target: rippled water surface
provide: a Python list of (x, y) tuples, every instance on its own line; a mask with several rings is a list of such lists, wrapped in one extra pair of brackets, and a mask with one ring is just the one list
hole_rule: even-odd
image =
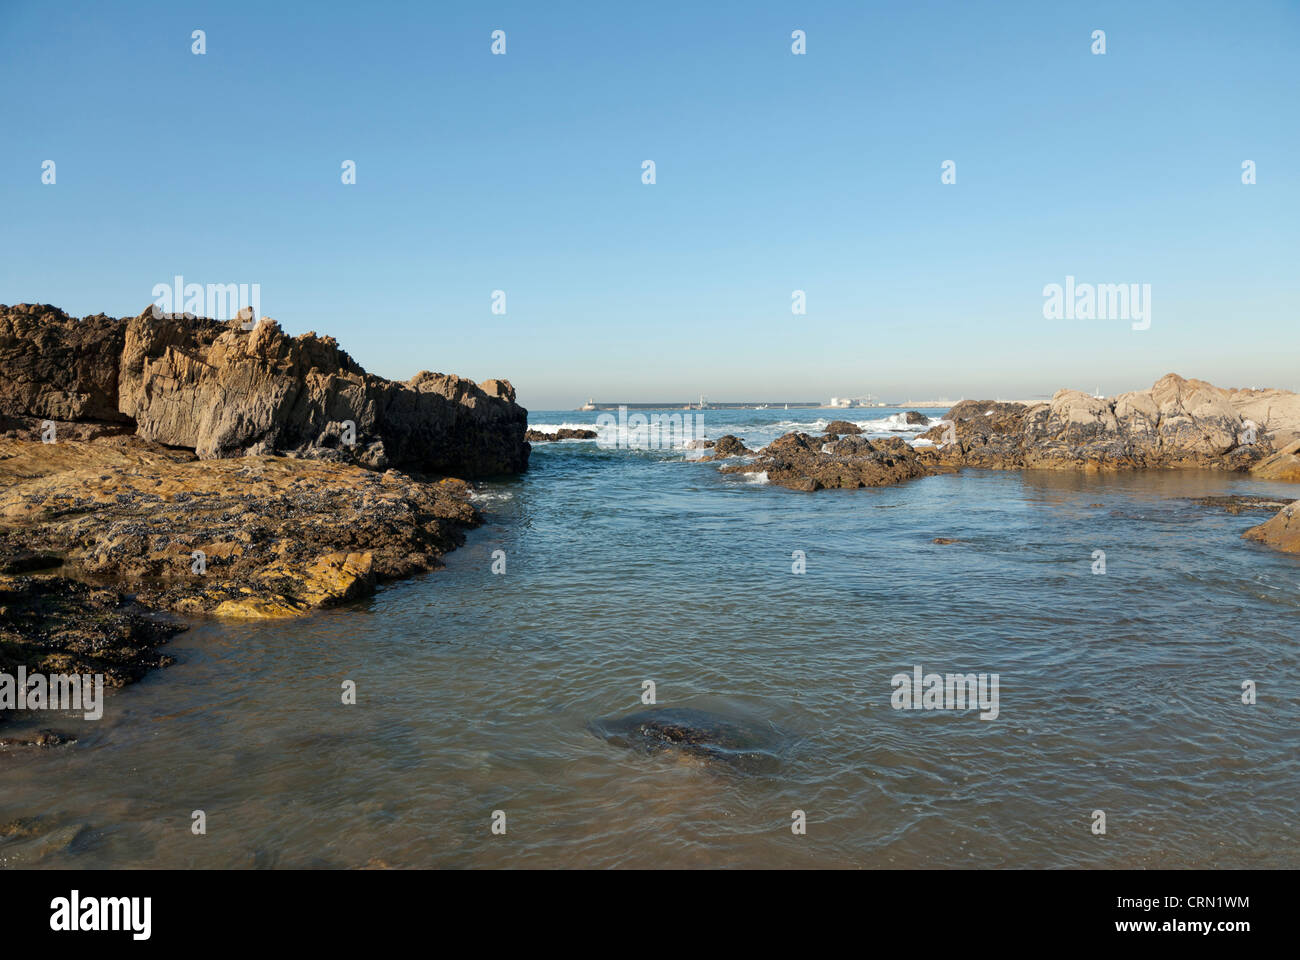
[[(796, 493), (686, 460), (681, 452), (631, 452), (569, 442), (535, 446), (529, 474), (479, 491), (486, 521), (438, 572), (385, 587), (369, 601), (294, 621), (247, 624), (200, 622), (169, 645), (178, 663), (110, 696), (101, 722), (59, 717), (10, 724), (6, 732), (51, 724), (80, 736), (74, 747), (0, 754), (0, 820), (44, 816), (36, 835), (0, 840), (0, 864), (52, 866), (358, 867), (734, 866), (1299, 867), (1300, 560), (1239, 539), (1267, 514), (1233, 515), (1178, 498), (1227, 493), (1281, 494), (1289, 488), (1211, 473), (1084, 474), (969, 471), (882, 489)], [(776, 768), (749, 771), (679, 753), (636, 751), (597, 735), (599, 719), (638, 711), (644, 680), (655, 681), (659, 705), (708, 712), (779, 733)], [(937, 672), (998, 673), (1001, 715), (891, 709), (891, 677), (919, 665)], [(814, 412), (705, 413), (708, 436), (740, 431), (752, 445), (814, 420)], [(534, 413), (533, 424), (592, 423), (596, 414)], [(358, 705), (340, 703), (344, 679), (357, 682)], [(1258, 704), (1241, 704), (1244, 679), (1258, 682)], [(794, 809), (807, 812), (807, 836), (789, 830)], [(191, 834), (191, 812), (206, 812), (207, 835)], [(1092, 811), (1106, 811), (1107, 834), (1091, 834)], [(1093, 550), (1105, 550), (1106, 574), (1092, 574)], [(792, 574), (792, 552), (806, 552), (806, 574)], [(506, 551), (505, 575), (490, 572), (495, 550)], [(495, 810), (506, 812), (506, 835), (490, 831)]]

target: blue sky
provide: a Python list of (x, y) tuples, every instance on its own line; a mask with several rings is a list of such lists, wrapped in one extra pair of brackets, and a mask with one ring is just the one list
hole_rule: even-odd
[[(1169, 370), (1234, 386), (1300, 387), (1295, 344), (1300, 286), (1300, 2), (1068, 2), (384, 4), (41, 3), (0, 1), (0, 119), (9, 135), (0, 157), (0, 302), (51, 302), (73, 313), (137, 314), (176, 273), (195, 283), (260, 283), (263, 310), (291, 332), (331, 333), (367, 370), (403, 380), (421, 369), (511, 379), (530, 408), (570, 407), (585, 399), (814, 399), (846, 394), (1034, 397), (1064, 386), (1111, 392), (1145, 386)], [(1044, 320), (1042, 287), (1070, 275), (1085, 283), (1151, 283), (1151, 329), (1136, 332), (1126, 320)], [(807, 55), (791, 54), (792, 30), (807, 31)], [(807, 291), (807, 315), (790, 313), (794, 289)], [(494, 29), (506, 31), (506, 56), (489, 52)], [(356, 161), (357, 184), (340, 183), (342, 161)], [(490, 313), (494, 289), (506, 291), (506, 316)], [(191, 54), (192, 30), (205, 30), (207, 53)], [(1255, 161), (1258, 183), (1241, 184), (1242, 161)], [(1106, 55), (1091, 54), (1094, 29), (1106, 31)], [(41, 184), (44, 160), (57, 162), (57, 183)], [(944, 160), (956, 162), (957, 183), (939, 182)], [(657, 183), (640, 182), (645, 159), (655, 160)]]

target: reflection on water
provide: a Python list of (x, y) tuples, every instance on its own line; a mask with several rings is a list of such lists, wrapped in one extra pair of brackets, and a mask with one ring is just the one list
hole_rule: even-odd
[[(939, 866), (1296, 867), (1300, 768), (1296, 627), (1300, 624), (1300, 560), (1239, 539), (1263, 514), (1232, 515), (1175, 498), (1234, 492), (1272, 494), (1287, 488), (1203, 472), (1103, 476), (1050, 472), (969, 472), (880, 489), (805, 494), (755, 485), (668, 453), (630, 453), (571, 443), (537, 446), (528, 476), (484, 488), (487, 521), (438, 573), (387, 587), (369, 601), (286, 623), (201, 623), (169, 645), (177, 664), (109, 697), (103, 721), (26, 717), (8, 730), (52, 725), (81, 737), (74, 747), (0, 754), (0, 861), (7, 865), (236, 867), (481, 866)], [(639, 712), (643, 681), (654, 680), (659, 704), (783, 731), (779, 773), (751, 772), (677, 750), (645, 752), (592, 733), (592, 721)], [(998, 672), (1000, 717), (981, 722), (975, 712), (893, 711), (890, 678), (917, 665), (938, 672)], [(791, 835), (791, 811), (807, 811), (808, 835)], [(1259, 704), (1241, 704), (1242, 680), (1258, 682)], [(1091, 811), (1106, 810), (1108, 834), (1091, 835)], [(341, 704), (341, 683), (356, 681), (358, 705)], [(192, 811), (206, 812), (207, 836), (190, 833)], [(491, 553), (507, 551), (507, 574), (491, 574)], [(494, 810), (506, 811), (507, 834), (490, 832)], [(806, 551), (807, 573), (791, 574), (793, 551)], [(1106, 551), (1106, 575), (1092, 574), (1093, 550)]]

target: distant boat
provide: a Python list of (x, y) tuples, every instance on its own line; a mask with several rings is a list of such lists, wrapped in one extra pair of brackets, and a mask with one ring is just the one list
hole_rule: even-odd
[(789, 407), (787, 402), (785, 405), (785, 410), (787, 410), (788, 412)]
[[(754, 409), (759, 410), (763, 410), (768, 409), (768, 404), (763, 404), (755, 407)], [(788, 410), (788, 404), (787, 407)]]

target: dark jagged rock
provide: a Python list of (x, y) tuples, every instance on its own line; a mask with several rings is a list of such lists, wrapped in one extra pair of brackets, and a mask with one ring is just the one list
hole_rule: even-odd
[(750, 464), (722, 467), (722, 473), (765, 471), (770, 483), (808, 492), (829, 488), (855, 488), (888, 485), (934, 472), (905, 441), (894, 437), (873, 441), (861, 436), (847, 436), (831, 440), (797, 432), (779, 437), (758, 453), (757, 459)]
[(755, 463), (741, 467), (723, 467), (724, 472), (766, 471), (769, 482), (801, 490), (884, 485), (958, 467), (1079, 469), (1088, 470), (1164, 467), (1195, 467), (1230, 470), (1256, 469), (1268, 479), (1292, 476), (1300, 459), (1300, 444), (1291, 444), (1274, 456), (1274, 443), (1300, 431), (1300, 395), (1274, 390), (1225, 390), (1170, 374), (1148, 389), (1104, 400), (1075, 391), (1059, 391), (1048, 405), (963, 400), (921, 437), (931, 445), (916, 449), (898, 437), (875, 441), (848, 431), (848, 422), (829, 423), (827, 436), (818, 438), (802, 433), (785, 434), (764, 448)]
[(53, 569), (62, 565), (64, 559), (56, 554), (36, 552), (18, 547), (6, 553), (0, 553), (0, 574), (7, 575), (13, 575)]
[(50, 305), (19, 304), (13, 307), (0, 306), (0, 412), (8, 416), (65, 421), (131, 422), (118, 408), (118, 374), (125, 338), (125, 322), (100, 314), (79, 320)]
[(553, 442), (572, 439), (579, 440), (596, 439), (598, 435), (597, 431), (577, 428), (558, 428), (554, 434), (532, 429), (527, 430), (525, 439), (530, 442)]
[(107, 686), (119, 686), (134, 681), (152, 669), (170, 663), (172, 659), (156, 649), (186, 626), (159, 619), (115, 590), (100, 589), (81, 582), (60, 578), (0, 577), (0, 671), (13, 674), (19, 665), (43, 673), (104, 674)]
[(712, 445), (713, 453), (710, 459), (720, 459), (748, 455), (753, 453), (740, 439), (733, 435), (728, 434), (717, 439)]
[(918, 411), (907, 411), (904, 415), (904, 420), (907, 425), (927, 425), (931, 422), (930, 418)]

